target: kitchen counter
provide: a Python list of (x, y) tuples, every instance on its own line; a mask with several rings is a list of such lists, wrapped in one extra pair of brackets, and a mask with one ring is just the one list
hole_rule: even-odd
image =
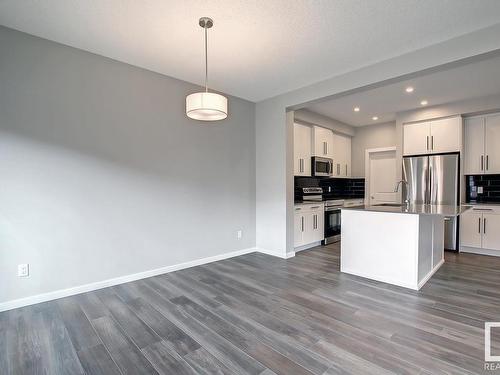
[(403, 214), (434, 215), (437, 215), (451, 217), (459, 216), (461, 214), (471, 208), (471, 206), (463, 205), (464, 206), (441, 205), (433, 205), (414, 204), (410, 205), (393, 206), (373, 205), (369, 205), (353, 207), (344, 207), (343, 210), (351, 210), (366, 211), (379, 212)]
[(324, 206), (325, 201), (303, 201), (301, 202), (296, 202), (295, 201), (294, 206), (296, 206), (313, 205)]
[(429, 205), (411, 205), (407, 206), (366, 206), (347, 208), (342, 208), (341, 213), (342, 230), (341, 235), (341, 272), (347, 273), (415, 290), (419, 290), (444, 263), (444, 223), (448, 216), (456, 216), (472, 208), (465, 206)]

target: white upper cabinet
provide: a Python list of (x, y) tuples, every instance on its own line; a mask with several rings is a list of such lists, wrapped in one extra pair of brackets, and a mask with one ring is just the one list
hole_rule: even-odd
[(409, 155), (428, 154), (450, 152), (458, 152), (461, 150), (462, 136), (462, 120), (460, 116), (417, 123), (403, 124), (403, 151), (404, 155)]
[(465, 119), (465, 174), (496, 174), (500, 173), (500, 114), (487, 115)]
[(313, 135), (313, 156), (324, 157), (333, 159), (333, 154), (334, 144), (333, 146), (334, 141), (333, 140), (334, 136), (333, 131), (322, 127), (317, 126), (313, 126), (313, 131), (312, 129)]
[(333, 176), (347, 177), (351, 176), (351, 137), (337, 134), (333, 134)]
[(309, 126), (296, 123), (294, 125), (294, 176), (311, 176), (311, 157), (315, 156), (333, 159), (333, 176), (346, 177), (351, 176), (351, 138), (347, 136), (336, 134), (331, 130), (318, 126)]
[(484, 125), (485, 121), (483, 117), (477, 117), (473, 118), (469, 118), (465, 120), (465, 133), (464, 168), (465, 174), (480, 174), (484, 173), (484, 130)]
[(429, 153), (429, 148), (430, 124), (427, 122), (423, 123), (418, 123), (404, 124), (403, 129), (403, 141), (404, 155), (426, 154)]
[(461, 151), (462, 137), (462, 117), (452, 117), (438, 120), (430, 121), (430, 149), (431, 153), (456, 152)]
[(294, 123), (294, 176), (311, 176), (311, 157), (312, 155), (311, 148), (312, 130), (310, 126)]
[(500, 114), (486, 116), (485, 121), (485, 134), (484, 138), (485, 142), (485, 173), (490, 174), (495, 174), (500, 173)]

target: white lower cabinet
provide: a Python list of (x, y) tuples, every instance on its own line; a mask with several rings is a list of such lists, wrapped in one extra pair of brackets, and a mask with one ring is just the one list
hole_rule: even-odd
[(460, 218), (460, 232), (461, 246), (480, 248), (482, 245), (482, 228), (481, 224), (482, 218), (482, 213), (468, 212), (462, 214)]
[(500, 256), (500, 207), (492, 207), (476, 206), (462, 214), (460, 218), (460, 250), (467, 252), (474, 252)]
[(482, 247), (486, 249), (500, 250), (500, 215), (496, 214), (491, 214), (483, 213), (483, 230)]
[(323, 202), (319, 204), (303, 204), (295, 206), (294, 219), (294, 248), (301, 247), (311, 244), (314, 244), (324, 239), (324, 207)]

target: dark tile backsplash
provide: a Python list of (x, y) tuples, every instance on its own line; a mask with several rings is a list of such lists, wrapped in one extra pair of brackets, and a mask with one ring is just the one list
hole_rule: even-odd
[(500, 203), (500, 174), (492, 174), (490, 175), (469, 175), (465, 176), (466, 182), (465, 184), (466, 188), (466, 203)]
[(308, 177), (294, 176), (295, 196), (296, 200), (300, 198), (300, 188), (305, 187), (322, 187), (324, 192), (323, 195), (324, 199), (341, 199), (364, 198), (365, 192), (365, 178), (342, 178)]

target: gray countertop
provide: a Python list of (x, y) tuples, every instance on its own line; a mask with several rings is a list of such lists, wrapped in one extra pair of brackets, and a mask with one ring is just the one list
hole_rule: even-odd
[(400, 206), (385, 206), (375, 205), (369, 206), (347, 207), (341, 208), (344, 210), (350, 210), (392, 213), (405, 214), (433, 215), (450, 216), (457, 216), (471, 208), (464, 206), (439, 205), (412, 204), (408, 206), (404, 205)]

